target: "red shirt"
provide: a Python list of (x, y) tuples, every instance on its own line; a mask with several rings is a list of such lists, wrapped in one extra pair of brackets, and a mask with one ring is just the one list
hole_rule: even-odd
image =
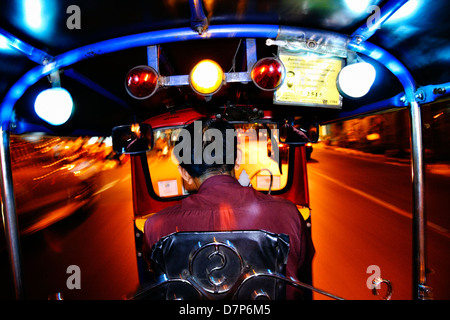
[(301, 281), (305, 281), (305, 277), (310, 271), (311, 261), (314, 254), (314, 249), (310, 235), (303, 218), (295, 205), (291, 202), (282, 198), (264, 194), (250, 187), (242, 187), (234, 177), (226, 175), (217, 175), (209, 178), (202, 183), (197, 193), (182, 200), (180, 204), (165, 209), (148, 218), (144, 227), (144, 255), (147, 255), (153, 245), (162, 237), (175, 232), (188, 231), (217, 231), (240, 230), (253, 230), (260, 229), (279, 234), (283, 233), (289, 236), (290, 247), (286, 272), (287, 277), (293, 277)]

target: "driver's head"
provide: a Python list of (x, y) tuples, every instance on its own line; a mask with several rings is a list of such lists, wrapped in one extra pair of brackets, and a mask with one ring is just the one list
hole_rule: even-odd
[(192, 178), (197, 178), (203, 181), (210, 176), (226, 174), (234, 176), (234, 172), (236, 164), (237, 150), (237, 138), (235, 132), (234, 127), (224, 120), (217, 120), (208, 119), (204, 120), (197, 120), (187, 126), (182, 131), (174, 149), (174, 154), (183, 170), (180, 170), (182, 174), (184, 169)]

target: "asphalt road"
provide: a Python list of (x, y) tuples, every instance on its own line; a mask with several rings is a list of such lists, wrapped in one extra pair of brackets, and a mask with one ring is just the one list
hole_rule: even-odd
[[(86, 210), (77, 212), (68, 218), (30, 236), (23, 237), (21, 243), (22, 248), (25, 298), (30, 299), (43, 299), (54, 298), (55, 293), (61, 293), (63, 298), (67, 300), (78, 299), (122, 299), (136, 288), (138, 281), (135, 255), (130, 170), (130, 166), (127, 164), (122, 167), (102, 172), (99, 177), (99, 183), (100, 187), (90, 208)], [(0, 283), (1, 297), (14, 297), (11, 282), (4, 278), (7, 273), (7, 261), (6, 256), (3, 252), (0, 268), (1, 274)], [(73, 287), (76, 282), (71, 276), (76, 275), (71, 266), (79, 266), (80, 288)], [(72, 284), (72, 289), (68, 288), (67, 281)]]
[[(316, 147), (308, 167), (312, 213), (312, 233), (317, 252), (314, 261), (313, 281), (315, 286), (347, 299), (380, 299), (367, 288), (367, 279), (374, 274), (372, 266), (377, 266), (382, 278), (390, 280), (393, 285), (394, 293), (391, 299), (412, 299), (412, 218), (411, 214), (412, 200), (411, 176), (409, 163), (376, 156), (360, 155), (338, 150)], [(427, 283), (433, 288), (435, 299), (450, 299), (450, 290), (447, 285), (450, 281), (450, 220), (448, 216), (450, 177), (433, 174), (427, 171), (426, 180), (426, 208), (429, 221), (427, 231), (428, 262), (427, 266), (430, 270)], [(315, 295), (315, 299), (324, 299), (322, 295)], [(381, 295), (386, 287), (381, 285)]]
[[(366, 282), (373, 272), (368, 273), (368, 266), (377, 266), (381, 276), (391, 281), (394, 289), (393, 299), (412, 299), (411, 246), (412, 221), (410, 216), (411, 200), (410, 169), (407, 163), (391, 161), (377, 157), (360, 157), (336, 150), (315, 148), (308, 168), (312, 214), (312, 232), (317, 254), (313, 262), (314, 286), (347, 299), (377, 299), (367, 287)], [(100, 187), (90, 209), (78, 212), (66, 219), (42, 231), (22, 239), (25, 293), (27, 299), (45, 299), (59, 292), (65, 300), (80, 299), (121, 299), (135, 289), (138, 283), (134, 245), (130, 168), (128, 164), (118, 168), (102, 172), (99, 179)], [(429, 285), (433, 286), (435, 299), (450, 299), (450, 291), (447, 285), (450, 281), (450, 228), (446, 208), (450, 206), (448, 195), (450, 179), (441, 175), (427, 174), (427, 206), (430, 223), (428, 227), (428, 239)], [(5, 252), (0, 255), (0, 298), (14, 298)], [(74, 266), (79, 268), (80, 286), (75, 288), (71, 282)], [(324, 299), (325, 297), (315, 294), (315, 299)]]

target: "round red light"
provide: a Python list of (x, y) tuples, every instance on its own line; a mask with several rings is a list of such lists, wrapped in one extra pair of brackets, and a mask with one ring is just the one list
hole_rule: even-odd
[(267, 57), (260, 60), (255, 63), (252, 69), (251, 73), (251, 77), (256, 86), (263, 90), (267, 90), (272, 91), (276, 89), (281, 86), (284, 80), (286, 72), (285, 68), (283, 64), (279, 59), (271, 57)]
[(157, 72), (152, 68), (148, 66), (136, 66), (128, 72), (126, 76), (125, 82), (125, 86), (127, 91), (133, 98), (138, 99), (145, 99), (153, 95), (156, 90), (158, 86), (158, 80), (159, 76)]

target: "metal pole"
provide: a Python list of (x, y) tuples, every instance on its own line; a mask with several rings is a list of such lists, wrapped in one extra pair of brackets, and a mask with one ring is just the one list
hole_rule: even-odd
[(409, 104), (411, 131), (411, 147), (413, 202), (413, 263), (413, 299), (427, 299), (431, 298), (431, 288), (426, 285), (426, 279), (425, 275), (426, 269), (426, 243), (425, 239), (426, 229), (424, 198), (424, 169), (423, 148), (422, 123), (420, 107), (416, 99), (416, 86), (412, 76), (406, 67), (392, 55), (383, 49), (376, 46), (368, 42), (356, 43), (352, 40), (349, 44), (349, 49), (368, 55), (386, 66), (400, 81), (405, 91), (405, 99)]
[(0, 129), (0, 156), (1, 178), (2, 210), (2, 215), (3, 219), (8, 252), (10, 260), (10, 266), (13, 277), (16, 299), (23, 299), (22, 267), (21, 258), (18, 224), (17, 219), (12, 176), (10, 150), (10, 136), (9, 131), (3, 129), (3, 125)]
[(200, 0), (189, 0), (190, 8), (191, 12), (191, 16), (190, 20), (192, 29), (200, 34), (201, 34), (207, 30), (208, 26), (208, 22), (207, 18), (204, 13), (202, 1)]
[(412, 176), (413, 192), (413, 289), (414, 299), (423, 300), (431, 299), (432, 295), (432, 289), (426, 285), (426, 232), (425, 203), (424, 188), (425, 168), (423, 152), (422, 125), (420, 105), (417, 101), (410, 102), (411, 138)]
[[(379, 59), (375, 59), (381, 62), (393, 62), (398, 66), (389, 68), (387, 63), (383, 63), (399, 78), (405, 90), (405, 95), (406, 101), (410, 102), (409, 110), (410, 114), (411, 134), (411, 149), (413, 197), (413, 294), (413, 299), (426, 300), (432, 298), (432, 289), (426, 285), (426, 223), (424, 198), (424, 189), (425, 169), (423, 153), (423, 146), (422, 123), (420, 105), (415, 99), (415, 86), (412, 77), (403, 65), (388, 55)], [(366, 23), (352, 34), (351, 39), (358, 44), (363, 42), (373, 35), (380, 26), (407, 1), (401, 0), (390, 0), (382, 9), (381, 19), (374, 24), (370, 26)], [(369, 55), (374, 53), (374, 50), (369, 50)]]

